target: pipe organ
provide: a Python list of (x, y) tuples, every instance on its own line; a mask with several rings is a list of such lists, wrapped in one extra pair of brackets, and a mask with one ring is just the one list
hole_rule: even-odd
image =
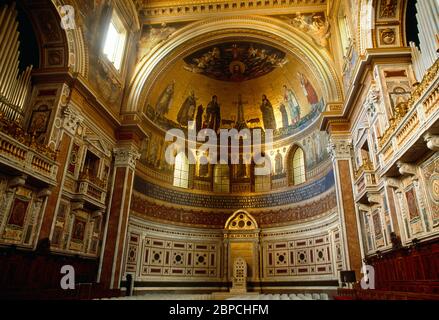
[(414, 43), (411, 43), (413, 64), (416, 76), (418, 81), (422, 81), (422, 76), (434, 63), (438, 57), (439, 43), (439, 1), (435, 0), (418, 0), (416, 4), (419, 35), (419, 40), (420, 44), (418, 49)]
[(0, 48), (0, 112), (5, 117), (14, 121), (22, 122), (24, 117), (24, 106), (31, 90), (31, 78), (32, 66), (28, 66), (24, 71), (20, 72), (19, 64), (20, 60), (18, 23), (17, 18), (17, 12), (14, 4), (10, 5), (5, 5), (0, 8), (0, 43), (2, 44)]

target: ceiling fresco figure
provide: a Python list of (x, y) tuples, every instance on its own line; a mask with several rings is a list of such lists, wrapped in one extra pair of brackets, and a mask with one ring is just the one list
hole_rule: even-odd
[(302, 87), (304, 91), (304, 93), (308, 100), (311, 106), (315, 107), (319, 102), (319, 98), (313, 86), (308, 79), (304, 74), (299, 72), (298, 75)]
[(195, 113), (196, 108), (196, 104), (197, 98), (196, 98), (194, 90), (191, 90), (190, 94), (189, 95), (186, 99), (181, 107), (177, 116), (177, 119), (178, 123), (184, 127), (188, 126), (188, 122), (193, 121)]
[(166, 88), (162, 93), (156, 105), (156, 113), (158, 116), (162, 116), (167, 114), (171, 105), (174, 94), (175, 82), (176, 81), (172, 81)]
[(204, 109), (202, 105), (199, 105), (197, 109), (196, 120), (196, 132), (197, 132), (201, 131), (203, 124), (203, 117)]
[(218, 132), (221, 123), (221, 119), (220, 106), (218, 102), (218, 96), (214, 95), (208, 105), (206, 109), (206, 115), (205, 119), (207, 128), (212, 129), (216, 132)]
[(299, 105), (295, 96), (292, 90), (285, 85), (284, 86), (284, 102), (288, 107), (288, 111), (290, 115), (291, 120), (291, 124), (293, 125), (299, 122), (301, 117), (301, 113)]
[(288, 118), (288, 113), (287, 113), (285, 105), (282, 102), (279, 109), (280, 110), (282, 117), (282, 127), (287, 127), (289, 125)]
[(248, 102), (244, 102), (243, 103), (241, 94), (239, 94), (238, 97), (238, 101), (236, 102), (238, 109), (238, 115), (236, 125), (235, 124), (236, 129), (241, 130), (245, 128), (247, 128), (247, 124), (245, 120), (244, 113), (244, 105), (248, 104)]
[(268, 99), (265, 93), (262, 97), (262, 102), (260, 107), (263, 117), (264, 127), (267, 131), (267, 129), (271, 129), (275, 130), (276, 128), (276, 122), (272, 104), (271, 103)]

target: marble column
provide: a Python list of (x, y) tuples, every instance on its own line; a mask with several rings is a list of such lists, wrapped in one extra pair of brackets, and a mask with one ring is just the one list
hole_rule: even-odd
[(353, 190), (353, 182), (351, 148), (350, 140), (347, 138), (338, 138), (332, 137), (330, 143), (328, 150), (332, 158), (334, 170), (338, 208), (339, 212), (340, 228), (342, 236), (344, 251), (344, 261), (343, 270), (354, 270), (358, 281), (361, 279), (362, 255), (362, 245), (359, 237), (360, 233), (360, 225), (357, 216)]
[(111, 197), (108, 208), (104, 236), (104, 242), (102, 248), (98, 277), (98, 282), (102, 283), (106, 288), (120, 288), (122, 273), (123, 261), (129, 214), (135, 171), (136, 162), (140, 156), (135, 143), (130, 141), (119, 144), (114, 150), (114, 173), (112, 183)]

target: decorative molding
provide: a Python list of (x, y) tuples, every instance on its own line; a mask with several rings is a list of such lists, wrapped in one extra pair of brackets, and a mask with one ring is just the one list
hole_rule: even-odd
[(154, 23), (185, 21), (196, 20), (206, 16), (214, 14), (217, 15), (221, 14), (240, 13), (245, 12), (249, 14), (283, 14), (299, 12), (303, 13), (308, 12), (315, 12), (327, 9), (327, 0), (309, 0), (305, 3), (301, 0), (269, 1), (243, 0), (238, 2), (234, 0), (199, 0), (197, 1), (178, 1), (154, 2), (145, 1), (139, 5), (142, 19), (149, 24)]
[(387, 177), (386, 176), (385, 181), (389, 187), (393, 188), (398, 189), (400, 188), (402, 183), (400, 179)]
[(397, 162), (397, 166), (401, 175), (416, 175), (417, 171), (417, 166), (399, 161)]
[(439, 135), (435, 135), (428, 133), (425, 135), (424, 136), (424, 140), (427, 144), (427, 146), (430, 150), (435, 151), (439, 151)]
[(27, 175), (22, 174), (22, 175), (12, 178), (9, 182), (9, 187), (11, 188), (23, 186), (26, 184)]
[(84, 117), (70, 104), (69, 104), (62, 110), (63, 122), (63, 128), (72, 135), (76, 135), (77, 130), (84, 120)]
[(347, 159), (351, 159), (351, 151), (352, 143), (350, 139), (348, 140), (330, 139), (330, 142), (328, 146), (328, 152), (333, 160)]

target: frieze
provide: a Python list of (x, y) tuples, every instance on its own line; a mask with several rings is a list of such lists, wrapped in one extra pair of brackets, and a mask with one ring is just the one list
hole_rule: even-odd
[[(215, 212), (207, 210), (200, 211), (178, 208), (174, 208), (164, 205), (159, 205), (154, 203), (138, 193), (134, 191), (131, 202), (131, 210), (139, 217), (147, 217), (152, 220), (163, 221), (171, 221), (177, 224), (190, 225), (194, 225), (212, 228), (223, 228), (230, 216), (230, 211), (219, 212)], [(336, 196), (334, 190), (326, 195), (303, 205), (295, 206), (291, 208), (266, 211), (252, 211), (252, 215), (259, 226), (264, 227), (276, 225), (290, 224), (299, 221), (321, 217), (333, 213), (337, 205)]]
[(299, 188), (292, 189), (287, 191), (253, 196), (233, 196), (196, 194), (163, 187), (156, 185), (145, 180), (138, 176), (135, 177), (134, 184), (134, 190), (141, 194), (154, 199), (168, 203), (185, 206), (199, 208), (226, 209), (230, 210), (247, 209), (269, 208), (288, 205), (312, 199), (319, 196), (329, 190), (334, 186), (334, 175), (332, 169), (327, 175), (311, 183)]

